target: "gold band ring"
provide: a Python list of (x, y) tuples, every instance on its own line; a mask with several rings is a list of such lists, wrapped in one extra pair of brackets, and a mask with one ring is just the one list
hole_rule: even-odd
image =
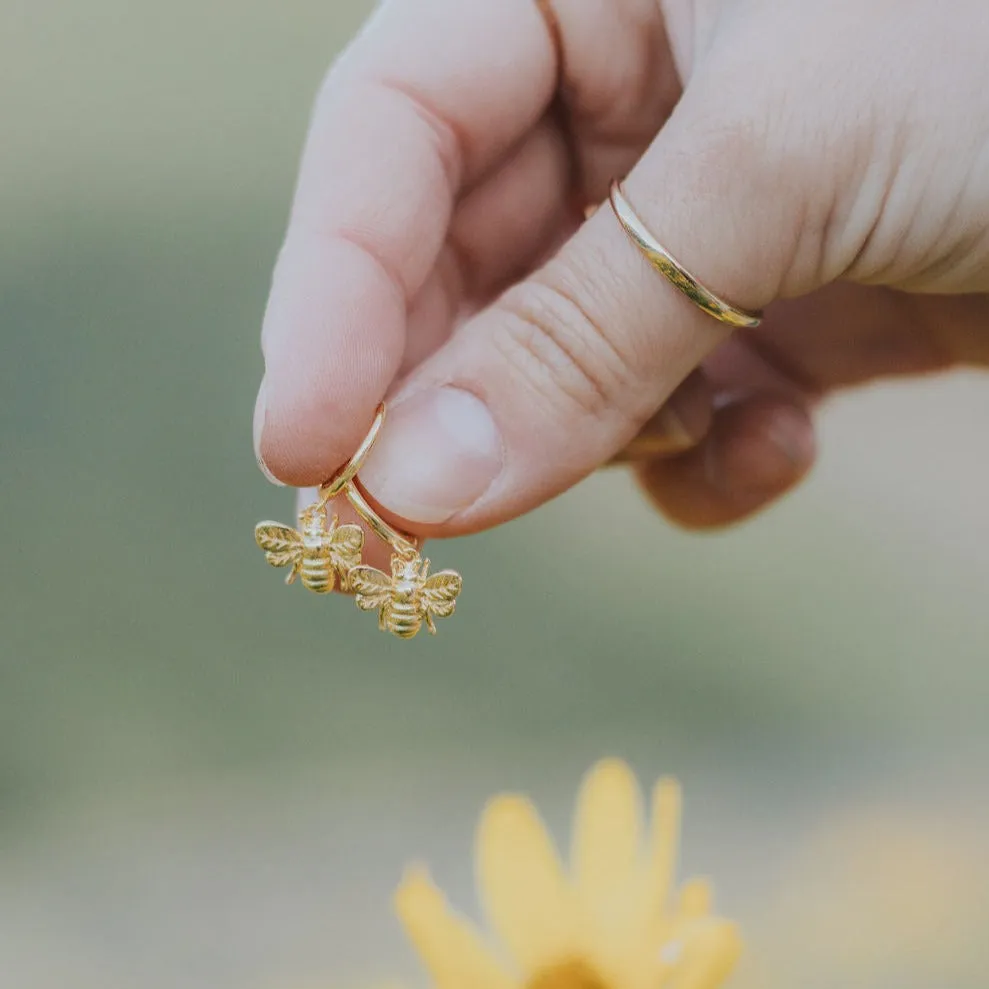
[(616, 180), (611, 183), (609, 195), (610, 205), (624, 231), (653, 267), (665, 277), (697, 307), (722, 322), (736, 328), (751, 328), (759, 325), (763, 314), (748, 312), (734, 306), (704, 286), (681, 265), (659, 242), (648, 230), (624, 195), (620, 182)]

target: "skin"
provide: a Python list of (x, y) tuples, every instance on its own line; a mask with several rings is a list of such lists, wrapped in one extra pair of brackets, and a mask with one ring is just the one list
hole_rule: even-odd
[[(989, 8), (983, 0), (957, 0), (950, 14), (926, 0), (553, 0), (396, 0), (385, 4), (330, 72), (319, 95), (261, 338), (267, 366), (254, 425), (259, 460), (280, 481), (305, 487), (324, 480), (358, 445), (383, 395), (393, 407), (438, 385), (452, 385), (482, 400), (497, 427), (501, 460), (492, 480), (441, 522), (382, 497), (381, 506), (422, 536), (450, 535), (492, 527), (536, 507), (627, 449), (649, 497), (670, 520), (696, 529), (724, 525), (758, 512), (796, 484), (814, 462), (814, 408), (831, 393), (876, 379), (989, 362), (989, 138)], [(585, 209), (601, 203), (616, 175), (644, 221), (695, 275), (741, 308), (766, 310), (761, 328), (734, 333), (699, 311), (641, 260), (606, 207), (584, 222)]]

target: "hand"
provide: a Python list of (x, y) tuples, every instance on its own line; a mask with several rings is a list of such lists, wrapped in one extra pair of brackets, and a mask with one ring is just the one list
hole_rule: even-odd
[[(317, 484), (351, 455), (387, 392), (391, 414), (361, 478), (380, 505), (421, 535), (454, 534), (496, 525), (541, 504), (612, 458), (643, 432), (652, 457), (637, 467), (649, 496), (671, 517), (688, 526), (722, 525), (758, 510), (798, 481), (814, 459), (813, 405), (831, 391), (884, 375), (922, 372), (962, 362), (989, 363), (989, 297), (989, 253), (989, 70), (984, 54), (989, 18), (984, 0), (958, 0), (950, 15), (923, 0), (841, 0), (819, 5), (779, 0), (396, 0), (385, 4), (332, 70), (318, 98), (285, 243), (277, 265), (262, 337), (266, 366), (255, 419), (255, 446), (271, 474), (293, 485)], [(767, 309), (762, 328), (734, 334), (693, 306), (642, 260), (606, 207), (583, 223), (584, 209), (604, 200), (611, 177), (627, 175), (625, 191), (648, 226), (696, 276), (742, 309)]]

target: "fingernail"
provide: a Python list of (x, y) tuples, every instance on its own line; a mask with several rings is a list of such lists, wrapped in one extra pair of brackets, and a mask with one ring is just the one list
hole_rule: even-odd
[(418, 393), (389, 410), (385, 426), (360, 475), (361, 481), (375, 500), (395, 515), (410, 521), (431, 524), (441, 523), (472, 505), (488, 488), (501, 471), (503, 454), (500, 435), (486, 406), (471, 393), (453, 386)]
[(813, 435), (805, 413), (796, 409), (780, 408), (774, 414), (769, 425), (768, 434), (770, 440), (789, 462), (792, 467), (800, 471), (804, 470), (812, 463), (815, 453)]
[(662, 408), (610, 463), (617, 464), (625, 464), (650, 460), (657, 457), (673, 455), (692, 447), (696, 442), (677, 412), (668, 404)]
[(275, 477), (265, 463), (261, 454), (261, 442), (264, 429), (265, 418), (266, 386), (263, 378), (259, 390), (254, 412), (253, 425), (253, 443), (258, 467), (267, 480), (275, 486), (283, 487), (287, 486)]
[(689, 376), (672, 394), (647, 427), (646, 431), (654, 432), (665, 440), (669, 454), (693, 448), (706, 436), (711, 426), (713, 414), (712, 394), (709, 383), (701, 372), (695, 372)]
[(795, 483), (811, 465), (815, 455), (813, 430), (805, 412), (797, 408), (777, 407), (768, 416), (752, 411), (748, 422), (736, 422), (734, 428), (709, 445), (705, 462), (705, 472), (711, 485), (726, 493), (750, 496), (780, 491)]
[(666, 438), (671, 448), (676, 449), (683, 449), (692, 445), (694, 441), (691, 433), (675, 408), (670, 403), (659, 410), (656, 418), (657, 432)]
[(675, 391), (664, 405), (645, 425), (637, 436), (613, 459), (612, 463), (626, 463), (648, 460), (663, 456), (672, 456), (697, 446), (706, 435), (710, 427), (713, 413), (710, 392), (706, 384), (699, 378), (687, 382)]

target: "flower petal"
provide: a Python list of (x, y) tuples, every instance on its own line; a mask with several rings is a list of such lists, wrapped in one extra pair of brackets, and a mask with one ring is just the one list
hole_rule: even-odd
[(578, 944), (579, 929), (575, 897), (564, 876), (556, 850), (534, 807), (521, 796), (501, 796), (489, 802), (479, 824), (476, 842), (476, 860), (479, 892), (492, 927), (522, 969), (529, 973), (571, 955)]
[(694, 920), (702, 918), (711, 913), (713, 906), (714, 893), (710, 882), (703, 878), (692, 878), (683, 884), (680, 891), (677, 918), (687, 920)]
[(672, 946), (685, 944), (688, 937), (708, 920), (712, 919), (714, 892), (709, 880), (702, 878), (692, 878), (684, 883), (680, 890), (675, 906), (672, 910), (655, 916), (652, 921), (648, 936), (651, 942)]
[(646, 916), (657, 917), (668, 907), (675, 874), (679, 847), (682, 796), (679, 783), (674, 778), (663, 778), (657, 782), (653, 792), (650, 844), (645, 874), (648, 902), (646, 908)]
[(686, 936), (682, 957), (676, 965), (668, 984), (670, 989), (718, 989), (734, 969), (742, 949), (742, 940), (735, 925), (723, 920), (710, 920), (696, 927)]
[(514, 982), (498, 964), (473, 927), (449, 908), (442, 893), (435, 887), (425, 870), (416, 868), (408, 873), (395, 894), (395, 907), (402, 925), (438, 989), (512, 989)]
[(637, 781), (627, 764), (619, 759), (601, 761), (588, 772), (579, 794), (575, 814), (571, 857), (575, 885), (578, 895), (586, 906), (600, 910), (609, 910), (614, 907), (616, 896), (627, 891), (628, 883), (636, 872), (642, 844), (642, 800)]

